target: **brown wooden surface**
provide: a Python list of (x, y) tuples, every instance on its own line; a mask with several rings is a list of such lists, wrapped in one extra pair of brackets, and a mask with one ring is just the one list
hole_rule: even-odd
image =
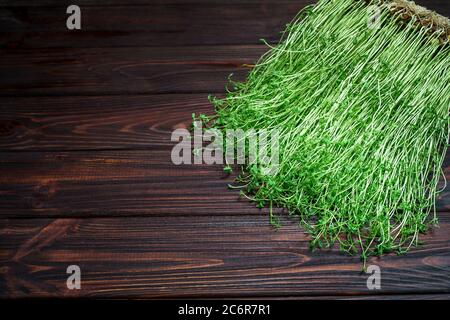
[[(6, 240), (1, 245), (1, 259), (7, 261), (1, 272), (6, 278), (4, 285), (7, 291), (19, 296), (28, 295), (58, 296), (63, 295), (123, 297), (212, 297), (274, 295), (288, 295), (294, 292), (299, 295), (366, 294), (370, 293), (366, 286), (367, 275), (360, 272), (361, 264), (358, 257), (347, 257), (332, 249), (312, 254), (308, 252), (308, 239), (299, 229), (295, 221), (284, 221), (284, 227), (276, 232), (269, 226), (267, 216), (232, 216), (212, 214), (204, 217), (198, 216), (146, 218), (49, 219), (1, 220), (1, 236)], [(450, 236), (448, 232), (450, 221), (448, 214), (441, 214), (441, 227), (423, 238), (425, 244), (404, 256), (392, 255), (370, 261), (379, 265), (383, 271), (382, 293), (447, 293), (449, 288)], [(82, 290), (68, 291), (65, 285), (65, 268), (71, 264), (78, 264), (82, 271)], [(24, 287), (30, 291), (25, 294), (20, 291)]]
[[(212, 114), (214, 107), (209, 103), (207, 94), (169, 94), (163, 95), (98, 96), (90, 97), (82, 96), (42, 97), (38, 99), (34, 97), (18, 98), (0, 97), (0, 151), (26, 150), (33, 151), (111, 150), (158, 148), (171, 146), (170, 135), (173, 130), (179, 128), (188, 128), (192, 119), (192, 112)], [(225, 83), (223, 79), (218, 80)]]
[(18, 96), (33, 95), (83, 95), (171, 93), (205, 93), (224, 92), (230, 73), (234, 74), (233, 80), (243, 80), (248, 70), (243, 64), (253, 64), (268, 48), (262, 45), (241, 45), (239, 46), (210, 46), (164, 47), (115, 48), (49, 49), (14, 50), (10, 49), (4, 50), (0, 67), (0, 95)]
[[(312, 252), (308, 249), (308, 236), (280, 209), (283, 226), (278, 232), (269, 226), (266, 209), (260, 210), (238, 196), (238, 191), (226, 189), (233, 176), (226, 177), (219, 166), (174, 166), (170, 160), (172, 130), (189, 126), (192, 112), (214, 112), (207, 99), (208, 94), (224, 94), (229, 72), (243, 80), (249, 69), (242, 65), (255, 62), (268, 48), (259, 43), (261, 36), (272, 42), (277, 40), (283, 27), (308, 1), (247, 0), (243, 1), (197, 0), (118, 0), (110, 1), (80, 0), (83, 31), (68, 32), (65, 27), (65, 1), (45, 0), (32, 2), (0, 0), (0, 297), (100, 297), (173, 298), (231, 297), (300, 299), (448, 299), (450, 294), (450, 197), (448, 187), (436, 201), (441, 225), (421, 237), (422, 245), (403, 256), (391, 255), (369, 260), (382, 269), (382, 290), (374, 292), (366, 288), (367, 275), (362, 273), (359, 258), (346, 256), (335, 249)], [(71, 264), (79, 264), (82, 271), (82, 290), (66, 289), (66, 267)], [(418, 2), (449, 15), (449, 3), (445, 0)], [(450, 178), (450, 157), (448, 153), (444, 166), (446, 178)]]
[(83, 32), (77, 33), (68, 38), (65, 24), (66, 16), (59, 13), (64, 12), (67, 6), (43, 7), (7, 7), (3, 12), (3, 18), (14, 22), (7, 24), (6, 28), (2, 28), (0, 35), (0, 45), (7, 47), (85, 47), (100, 46), (104, 47), (189, 45), (242, 44), (259, 43), (262, 37), (272, 43), (279, 38), (279, 34), (275, 30), (281, 31), (285, 26), (305, 4), (312, 3), (312, 0), (302, 0), (273, 6), (273, 3), (245, 3), (235, 2), (232, 6), (224, 1), (215, 3), (205, 2), (200, 6), (196, 6), (191, 3), (163, 3), (148, 5), (143, 4), (134, 6), (117, 5), (113, 6), (83, 6)]

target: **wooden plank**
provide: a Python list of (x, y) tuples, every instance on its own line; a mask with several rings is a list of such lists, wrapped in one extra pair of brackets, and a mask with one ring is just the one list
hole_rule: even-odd
[(347, 295), (321, 296), (323, 295), (315, 296), (292, 296), (288, 297), (284, 296), (256, 297), (243, 298), (242, 300), (250, 300), (257, 299), (264, 302), (264, 300), (274, 300), (278, 301), (280, 300), (287, 301), (298, 300), (302, 301), (307, 300), (378, 300), (399, 301), (420, 300), (433, 301), (450, 300), (450, 294), (446, 293), (442, 294), (428, 294), (404, 294), (400, 295), (394, 294), (369, 294)]
[[(300, 0), (77, 0), (77, 4), (80, 6), (112, 6), (161, 4), (169, 5), (178, 4), (188, 4), (192, 5), (216, 3), (222, 4), (226, 3), (230, 5), (243, 4), (258, 4), (283, 5), (287, 4), (298, 3)], [(50, 7), (58, 7), (56, 6), (66, 7), (74, 3), (70, 0), (40, 0), (36, 1), (20, 0), (0, 0), (0, 7), (41, 7), (45, 6)], [(433, 10), (441, 10), (440, 13), (450, 17), (450, 6), (447, 0), (417, 0), (414, 2)], [(318, 1), (310, 1), (312, 4)]]
[(45, 216), (87, 216), (156, 215), (175, 214), (180, 215), (241, 214), (246, 213), (259, 214), (258, 210), (246, 200), (240, 200), (238, 191), (227, 190), (227, 184), (233, 181), (223, 173), (221, 166), (199, 165), (186, 165), (178, 166), (171, 164), (171, 151), (169, 147), (161, 150), (123, 151), (111, 152), (83, 152), (27, 153), (2, 153), (0, 157), (0, 216), (28, 217)]
[[(77, 0), (77, 4), (80, 6), (121, 6), (126, 5), (130, 6), (137, 5), (162, 4), (170, 5), (177, 4), (189, 4), (193, 5), (200, 4), (217, 3), (222, 4), (226, 2), (231, 5), (246, 3), (244, 4), (258, 4), (262, 3), (267, 4), (286, 4), (298, 2), (300, 0), (225, 0), (152, 0)], [(0, 0), (0, 7), (57, 7), (59, 6), (66, 7), (74, 3), (70, 0), (38, 0), (34, 1), (22, 0)], [(438, 3), (444, 0), (427, 0)], [(419, 0), (420, 2), (425, 0)]]
[[(0, 297), (46, 297), (50, 296), (113, 297), (172, 297), (289, 296), (374, 294), (366, 285), (368, 275), (360, 272), (361, 264), (358, 257), (349, 257), (333, 249), (311, 253), (308, 248), (308, 238), (293, 221), (285, 220), (281, 230), (276, 231), (270, 227), (265, 216), (210, 216), (178, 217), (70, 219), (26, 219), (0, 220), (0, 258), (1, 264)], [(392, 255), (372, 259), (368, 262), (381, 267), (381, 289), (377, 294), (398, 294), (415, 293), (449, 294), (450, 290), (450, 220), (447, 214), (440, 214), (441, 227), (422, 237), (425, 244), (412, 250), (405, 256)], [(66, 268), (73, 263), (81, 267), (81, 290), (67, 290), (66, 285)]]
[(106, 96), (88, 97), (71, 96), (57, 97), (36, 97), (17, 98), (6, 97), (0, 98), (0, 150), (4, 151), (21, 150), (59, 151), (66, 150), (96, 150), (133, 149), (151, 148), (174, 145), (170, 140), (171, 132), (178, 128), (189, 128), (192, 121), (192, 113), (203, 113), (212, 114), (215, 108), (209, 103), (207, 94), (169, 95)]
[(252, 45), (248, 46), (215, 46), (139, 48), (119, 48), (67, 49), (5, 50), (0, 61), (0, 95), (16, 96), (37, 95), (71, 95), (165, 93), (224, 92), (230, 73), (234, 73), (234, 80), (244, 80), (249, 69), (242, 65), (254, 63), (268, 48), (263, 45)]
[(81, 30), (71, 31), (66, 28), (66, 20), (69, 15), (65, 13), (67, 6), (45, 7), (28, 6), (0, 8), (0, 47), (15, 48), (43, 48), (105, 47), (168, 46), (242, 44), (259, 44), (262, 37), (270, 42), (277, 42), (287, 23), (291, 21), (302, 8), (314, 0), (300, 0), (295, 2), (273, 3), (262, 2), (244, 3), (236, 2), (231, 5), (227, 2), (177, 3), (151, 3), (147, 5), (81, 6)]
[[(160, 0), (154, 1), (134, 0), (130, 1), (120, 0), (111, 2), (107, 1), (84, 0), (76, 2), (82, 9), (82, 31), (68, 31), (66, 27), (66, 7), (72, 2), (51, 0), (37, 1), (0, 1), (0, 48), (100, 47), (198, 45), (215, 44), (257, 44), (262, 37), (273, 44), (279, 40), (280, 33), (302, 8), (315, 2), (314, 0), (263, 1), (253, 0), (240, 1), (174, 0), (168, 1)], [(450, 4), (444, 0), (428, 0), (421, 3), (447, 16), (450, 16)]]
[[(185, 165), (177, 166), (171, 163), (171, 148), (165, 148), (133, 151), (71, 152), (4, 152), (0, 154), (0, 217), (70, 217), (160, 215), (257, 215), (262, 213), (246, 199), (239, 199), (239, 192), (235, 190), (227, 190), (227, 184), (233, 182), (233, 177), (225, 175), (220, 165)], [(446, 211), (450, 209), (450, 188), (448, 187), (437, 199), (437, 210)], [(446, 176), (450, 178), (449, 156), (447, 157)], [(267, 214), (267, 209), (263, 209), (263, 214)]]

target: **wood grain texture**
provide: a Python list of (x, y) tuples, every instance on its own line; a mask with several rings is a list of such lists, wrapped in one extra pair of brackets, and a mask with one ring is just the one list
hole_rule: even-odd
[[(0, 154), (0, 217), (68, 217), (157, 215), (236, 215), (247, 214), (257, 215), (261, 212), (245, 199), (239, 199), (239, 191), (226, 189), (228, 184), (233, 182), (233, 177), (224, 175), (221, 165), (173, 165), (170, 158), (171, 148), (135, 151), (59, 152), (37, 152), (15, 153), (4, 152)], [(436, 204), (438, 210), (449, 210), (449, 187), (439, 197)], [(446, 173), (449, 179), (450, 168), (447, 166)], [(262, 211), (267, 213), (267, 208)]]
[(276, 5), (266, 2), (241, 3), (237, 2), (231, 5), (225, 2), (179, 3), (155, 3), (149, 2), (145, 5), (97, 5), (81, 6), (82, 20), (81, 30), (69, 31), (66, 26), (66, 10), (67, 6), (61, 5), (53, 7), (18, 6), (0, 8), (0, 47), (14, 48), (89, 47), (183, 46), (190, 45), (241, 44), (258, 44), (262, 38), (270, 42), (277, 42), (287, 23), (291, 21), (304, 6), (311, 4), (314, 0), (300, 0)]
[[(316, 2), (313, 0), (281, 1), (259, 1), (255, 0), (245, 1), (197, 1), (193, 0), (167, 1), (162, 0), (152, 1), (137, 0), (131, 1), (102, 1), (86, 0), (76, 2), (82, 9), (82, 30), (68, 31), (66, 27), (66, 20), (68, 16), (65, 10), (71, 1), (35, 1), (31, 3), (23, 1), (0, 1), (0, 48), (31, 48), (118, 47), (209, 45), (226, 44), (258, 44), (262, 37), (269, 42), (276, 43), (285, 27), (303, 7)], [(444, 0), (423, 0), (418, 2), (447, 16), (450, 16), (450, 4)]]
[[(152, 219), (138, 218), (0, 220), (1, 251), (0, 295), (4, 297), (49, 296), (154, 297), (211, 297), (276, 295), (286, 296), (371, 294), (366, 285), (367, 275), (360, 273), (361, 264), (358, 257), (348, 257), (333, 249), (311, 253), (308, 248), (308, 239), (293, 221), (285, 220), (282, 229), (277, 232), (269, 226), (266, 216), (210, 216), (201, 217), (160, 217)], [(389, 255), (369, 262), (379, 265), (382, 271), (382, 289), (379, 293), (447, 293), (450, 289), (450, 235), (447, 231), (450, 220), (448, 214), (440, 214), (442, 227), (423, 237), (425, 244), (404, 256)], [(72, 264), (78, 264), (82, 271), (82, 289), (69, 291), (66, 287), (66, 267)]]
[(87, 97), (68, 96), (60, 97), (42, 97), (12, 98), (6, 97), (0, 98), (0, 151), (27, 150), (49, 151), (137, 149), (150, 148), (158, 148), (173, 145), (170, 139), (172, 131), (179, 128), (189, 128), (192, 121), (192, 113), (205, 113), (210, 114), (214, 113), (214, 108), (208, 100), (208, 94), (190, 94), (172, 95), (167, 95), (107, 96)]
[(123, 215), (164, 215), (171, 214), (184, 215), (259, 214), (258, 210), (246, 200), (239, 200), (239, 192), (227, 190), (227, 184), (232, 182), (232, 178), (225, 176), (220, 166), (197, 165), (179, 166), (172, 165), (170, 159), (170, 149), (160, 150), (118, 152), (32, 153), (6, 153), (1, 155), (0, 193), (2, 197), (0, 204), (0, 216), (28, 217), (45, 216), (77, 216), (81, 217)]
[(4, 50), (0, 62), (0, 95), (20, 96), (35, 95), (79, 95), (108, 94), (191, 93), (200, 92), (205, 93), (224, 92), (230, 73), (234, 74), (233, 80), (244, 80), (249, 69), (242, 65), (254, 63), (268, 48), (263, 45), (247, 45), (245, 46), (216, 46), (137, 48), (130, 49), (126, 48), (59, 49), (11, 50)]

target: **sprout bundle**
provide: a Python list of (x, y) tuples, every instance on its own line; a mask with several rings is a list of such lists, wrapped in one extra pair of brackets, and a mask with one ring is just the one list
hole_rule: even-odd
[(246, 83), (233, 83), (233, 88), (224, 99), (211, 99), (216, 107), (216, 114), (208, 125), (218, 129), (268, 130), (276, 128), (279, 132), (279, 166), (276, 175), (264, 175), (258, 165), (244, 166), (242, 174), (238, 178), (244, 195), (261, 205), (286, 208), (292, 216), (298, 216), (311, 235), (313, 247), (325, 247), (339, 243), (341, 249), (351, 253), (359, 252), (364, 260), (370, 254), (381, 254), (394, 250), (402, 253), (418, 242), (418, 235), (436, 220), (434, 204), (443, 161), (447, 148), (449, 130), (450, 68), (448, 20), (405, 1), (370, 1), (379, 7), (378, 28), (368, 25), (368, 2), (352, 0), (322, 0), (313, 7), (308, 7), (288, 26), (280, 43), (261, 58), (249, 74)]

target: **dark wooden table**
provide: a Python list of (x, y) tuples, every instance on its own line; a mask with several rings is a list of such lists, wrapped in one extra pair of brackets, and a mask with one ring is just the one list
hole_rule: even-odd
[[(367, 274), (362, 273), (359, 258), (342, 255), (335, 249), (310, 253), (307, 236), (294, 220), (283, 217), (283, 227), (277, 232), (269, 226), (267, 210), (259, 210), (225, 186), (233, 179), (225, 176), (220, 166), (174, 166), (170, 159), (172, 130), (189, 126), (192, 112), (213, 112), (206, 96), (224, 93), (228, 75), (233, 72), (236, 79), (244, 79), (248, 69), (242, 65), (252, 63), (268, 49), (258, 40), (262, 37), (275, 44), (284, 25), (311, 0), (226, 0), (98, 0), (78, 0), (82, 15), (82, 30), (69, 31), (66, 27), (66, 8), (72, 1), (46, 0), (36, 1), (0, 0), (0, 297), (119, 297), (198, 298), (202, 297), (389, 298), (450, 298), (450, 197), (448, 188), (437, 201), (441, 226), (421, 237), (424, 244), (404, 256), (390, 255), (368, 261), (381, 267), (381, 290), (371, 291), (366, 287)], [(81, 290), (69, 290), (66, 286), (68, 265), (79, 265), (81, 269)], [(449, 0), (418, 1), (449, 16)], [(450, 179), (450, 157), (446, 157), (445, 173)]]

